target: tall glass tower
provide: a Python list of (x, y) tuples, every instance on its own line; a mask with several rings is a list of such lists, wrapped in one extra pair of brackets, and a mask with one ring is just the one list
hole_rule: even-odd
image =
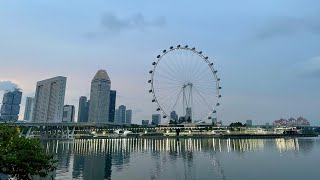
[(106, 71), (107, 70), (99, 70), (94, 77), (91, 83), (90, 101), (89, 110), (89, 122), (109, 122), (109, 115), (110, 95), (111, 81)]

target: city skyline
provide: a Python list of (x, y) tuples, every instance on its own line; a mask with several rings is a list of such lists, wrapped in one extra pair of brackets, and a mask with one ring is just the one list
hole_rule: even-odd
[[(142, 119), (150, 119), (150, 115), (156, 112), (149, 93), (148, 74), (152, 63), (163, 49), (179, 44), (188, 44), (204, 51), (215, 62), (221, 78), (222, 92), (221, 106), (217, 110), (217, 118), (226, 124), (251, 119), (257, 124), (270, 123), (277, 119), (303, 116), (315, 125), (320, 125), (320, 95), (319, 74), (320, 70), (319, 37), (320, 32), (317, 23), (320, 17), (319, 12), (320, 2), (306, 3), (288, 0), (281, 2), (274, 1), (260, 2), (251, 1), (229, 3), (225, 2), (207, 1), (180, 9), (180, 3), (170, 1), (170, 6), (160, 9), (166, 2), (128, 2), (121, 6), (114, 2), (77, 2), (77, 9), (72, 2), (66, 2), (63, 9), (60, 2), (12, 2), (6, 1), (0, 2), (0, 31), (2, 36), (0, 44), (2, 64), (0, 82), (11, 81), (19, 86), (23, 92), (23, 98), (20, 110), (20, 120), (24, 113), (26, 98), (35, 94), (35, 84), (39, 80), (61, 75), (68, 78), (65, 103), (75, 105), (77, 113), (79, 97), (83, 95), (89, 97), (91, 79), (98, 69), (106, 69), (113, 80), (112, 89), (117, 89), (117, 105), (124, 104), (133, 109), (134, 113), (133, 123), (140, 123)], [(141, 22), (137, 24), (131, 22)]]

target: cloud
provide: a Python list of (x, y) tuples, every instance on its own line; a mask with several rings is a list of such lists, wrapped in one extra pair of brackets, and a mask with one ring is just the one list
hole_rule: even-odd
[(303, 31), (315, 34), (320, 35), (320, 18), (312, 17), (292, 18), (294, 17), (280, 17), (276, 19), (274, 19), (265, 24), (264, 27), (260, 28), (259, 31), (256, 36), (260, 39), (264, 39), (276, 37), (284, 36), (292, 34)]
[(10, 81), (0, 81), (0, 91), (12, 91), (19, 88), (18, 85)]
[(104, 14), (103, 14), (100, 20), (100, 26), (98, 30), (99, 31), (85, 33), (86, 38), (95, 38), (100, 35), (102, 34), (109, 33), (120, 33), (124, 31), (133, 30), (143, 30), (147, 28), (152, 28), (150, 27), (159, 28), (165, 26), (166, 22), (166, 21), (165, 17), (158, 17), (154, 19), (148, 20), (146, 19), (144, 15), (140, 13), (132, 14), (131, 16), (127, 17), (120, 17), (113, 13), (109, 12)]
[(299, 63), (294, 66), (296, 67), (294, 67), (297, 72), (299, 76), (304, 77), (313, 77), (320, 78), (320, 56), (318, 56), (307, 60), (304, 62)]

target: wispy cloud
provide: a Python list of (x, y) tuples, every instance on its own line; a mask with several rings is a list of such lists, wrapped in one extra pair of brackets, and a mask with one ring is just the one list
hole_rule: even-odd
[(299, 76), (304, 77), (313, 77), (320, 78), (320, 56), (317, 56), (300, 63), (296, 64), (294, 67)]
[(100, 24), (99, 28), (95, 31), (86, 33), (86, 37), (93, 38), (91, 37), (96, 37), (103, 34), (118, 33), (120, 33), (124, 31), (133, 30), (143, 30), (149, 28), (160, 28), (166, 25), (166, 21), (165, 17), (157, 17), (153, 19), (147, 19), (144, 15), (140, 13), (132, 14), (131, 16), (127, 17), (121, 17), (113, 13), (109, 12), (103, 14), (100, 20)]
[(12, 91), (18, 88), (18, 85), (10, 81), (0, 81), (0, 91)]
[(318, 17), (303, 17), (299, 18), (287, 17), (280, 17), (273, 19), (270, 21), (265, 23), (258, 31), (256, 35), (258, 39), (264, 39), (284, 36), (292, 34), (299, 32), (303, 32), (303, 31), (315, 34), (319, 34), (320, 36), (320, 23), (319, 25), (320, 18)]

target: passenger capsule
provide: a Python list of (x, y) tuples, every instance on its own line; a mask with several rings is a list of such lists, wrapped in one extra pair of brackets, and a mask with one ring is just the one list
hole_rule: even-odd
[(166, 50), (163, 50), (163, 53), (166, 53)]
[(202, 54), (202, 51), (200, 51), (199, 54)]
[(219, 106), (220, 104), (221, 103), (217, 103), (216, 106)]
[(162, 56), (158, 55), (157, 58), (160, 58)]
[(154, 71), (150, 70), (149, 73), (152, 74), (153, 72)]
[(152, 102), (155, 102), (155, 99), (153, 99)]
[(153, 62), (152, 65), (156, 65), (156, 62)]
[(163, 118), (167, 118), (166, 114), (165, 116), (164, 114)]
[(219, 95), (218, 97), (221, 98), (223, 96)]
[(195, 51), (195, 47), (193, 47), (192, 50)]
[(152, 93), (152, 90), (149, 90), (149, 93)]
[(208, 119), (213, 119), (210, 117), (208, 117)]
[(171, 46), (170, 48), (172, 51), (173, 47), (173, 46)]
[(148, 79), (148, 83), (151, 83), (153, 81), (149, 80)]
[(216, 70), (214, 70), (215, 75), (218, 71)]
[(188, 45), (186, 45), (185, 48), (188, 48)]
[(210, 66), (213, 66), (213, 63), (210, 63)]
[(217, 81), (220, 81), (220, 78), (218, 78)]
[(178, 45), (177, 48), (180, 48), (181, 45)]
[(208, 56), (204, 58), (207, 60), (208, 58)]
[(215, 110), (211, 113), (216, 113), (216, 110)]
[(155, 110), (160, 111), (160, 108), (158, 108)]
[(219, 89), (222, 89), (222, 87), (219, 87)]

